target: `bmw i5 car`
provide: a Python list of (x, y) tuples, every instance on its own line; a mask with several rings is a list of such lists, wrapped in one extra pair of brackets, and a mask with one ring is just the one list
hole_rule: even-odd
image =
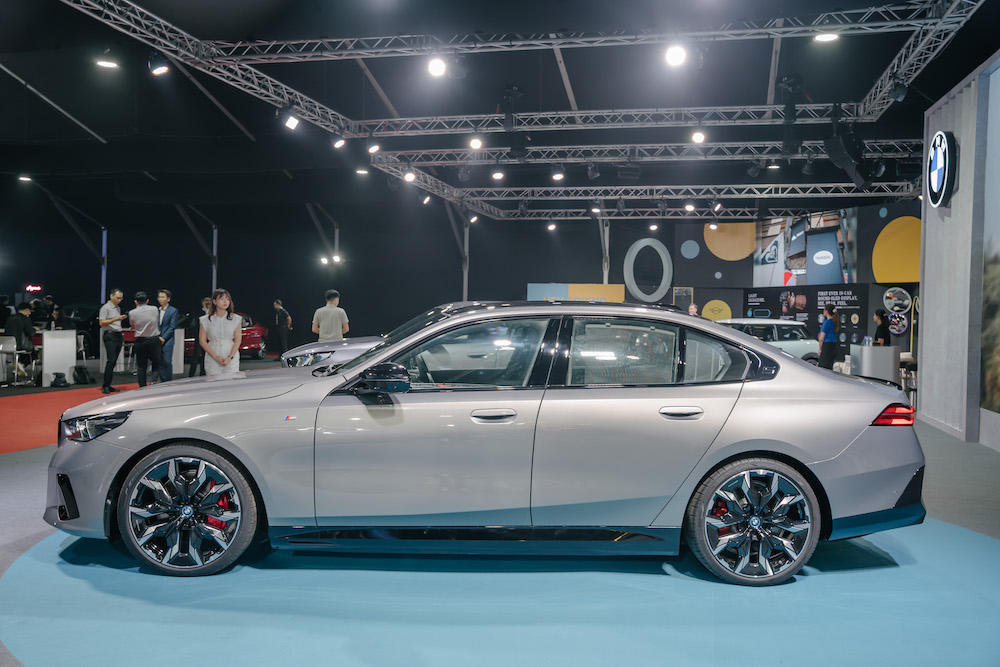
[(108, 396), (70, 409), (61, 417), (58, 446), (49, 467), (45, 521), (75, 536), (122, 540), (145, 570), (170, 575), (214, 574), (234, 564), (258, 535), (277, 548), (364, 552), (531, 554), (677, 555), (685, 543), (710, 572), (731, 583), (771, 585), (791, 578), (808, 562), (819, 540), (837, 540), (922, 522), (923, 455), (912, 426), (914, 413), (897, 386), (835, 374), (782, 354), (753, 337), (700, 318), (656, 307), (576, 303), (462, 303), (433, 308), (389, 333), (384, 340), (338, 368), (323, 365), (256, 371), (223, 378), (190, 378)]
[(319, 342), (313, 342), (298, 346), (281, 354), (280, 359), (282, 367), (297, 367), (321, 364), (333, 367), (338, 366), (352, 359), (382, 341), (383, 337), (379, 336), (364, 336), (347, 338), (335, 341)]

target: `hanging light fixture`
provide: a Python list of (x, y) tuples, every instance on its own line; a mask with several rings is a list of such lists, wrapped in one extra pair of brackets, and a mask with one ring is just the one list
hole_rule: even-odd
[(560, 181), (564, 180), (566, 174), (564, 169), (561, 164), (557, 164), (552, 166), (551, 175), (552, 180), (556, 181)]
[(101, 55), (97, 57), (95, 64), (99, 67), (105, 69), (117, 69), (120, 67), (119, 60), (110, 47), (107, 47)]
[(294, 131), (300, 123), (300, 119), (296, 115), (292, 106), (286, 105), (276, 111), (276, 116), (285, 128)]
[(339, 149), (343, 147), (346, 143), (346, 141), (342, 134), (338, 132), (331, 132), (330, 136), (331, 144), (334, 149)]
[(152, 75), (158, 77), (167, 74), (170, 70), (170, 61), (162, 54), (154, 50), (151, 53), (147, 62), (148, 69)]
[(377, 153), (380, 149), (380, 145), (374, 136), (374, 129), (369, 134), (367, 141), (367, 150), (369, 154)]

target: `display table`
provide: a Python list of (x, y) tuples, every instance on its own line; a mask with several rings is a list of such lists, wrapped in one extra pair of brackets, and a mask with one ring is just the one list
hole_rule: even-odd
[(867, 346), (852, 344), (850, 348), (851, 360), (851, 375), (883, 379), (900, 384), (900, 348), (896, 346)]

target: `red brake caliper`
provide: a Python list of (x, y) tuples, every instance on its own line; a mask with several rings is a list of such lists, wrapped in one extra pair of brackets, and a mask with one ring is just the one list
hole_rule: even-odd
[[(208, 516), (210, 517), (206, 517), (206, 523), (215, 528), (220, 530), (225, 527), (225, 522), (215, 517)], [(226, 510), (229, 510), (229, 499), (228, 494), (221, 497), (218, 503), (219, 506)], [(215, 485), (214, 480), (210, 480), (209, 492)]]
[[(716, 517), (721, 518), (729, 512), (727, 504), (722, 499), (716, 499), (711, 515)], [(717, 534), (721, 537), (731, 532), (731, 527), (726, 526), (718, 529)]]

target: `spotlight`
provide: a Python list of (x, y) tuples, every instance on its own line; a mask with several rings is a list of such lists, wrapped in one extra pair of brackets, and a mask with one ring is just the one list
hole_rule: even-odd
[(367, 141), (367, 149), (368, 153), (373, 154), (380, 150), (380, 145), (374, 136), (374, 129), (369, 134)]
[(112, 52), (109, 46), (95, 61), (97, 66), (106, 69), (115, 69), (119, 68), (119, 63), (117, 57)]
[(458, 178), (460, 182), (468, 182), (471, 178), (471, 173), (470, 169), (466, 166), (462, 166), (459, 170), (458, 174)]
[(814, 41), (825, 43), (831, 42), (835, 41), (839, 39), (839, 35), (834, 32), (820, 32), (814, 36)]
[(620, 197), (616, 203), (616, 210), (619, 214), (623, 214), (625, 211), (625, 202), (624, 198)]
[(657, 202), (658, 208), (661, 216), (665, 217), (667, 213), (668, 208), (668, 204), (666, 200), (661, 200)]
[(658, 225), (654, 223), (654, 224), (649, 225), (649, 230), (652, 231), (657, 231), (658, 229)]
[(807, 160), (803, 165), (801, 171), (803, 175), (810, 176), (814, 174), (814, 166), (813, 157), (810, 155)]
[(325, 265), (329, 263), (329, 262), (328, 258), (324, 256), (320, 258), (320, 262)]
[(780, 164), (773, 160), (768, 163), (766, 168), (770, 170), (775, 170), (780, 169)]
[(522, 216), (526, 215), (528, 207), (528, 203), (527, 200), (521, 200), (518, 205), (518, 214)]
[(342, 257), (338, 254), (334, 254), (332, 257), (332, 261), (335, 263), (339, 263), (342, 261)]
[(474, 135), (469, 142), (469, 146), (474, 150), (479, 150), (483, 144), (482, 139), (478, 136)]
[(590, 209), (591, 213), (598, 214), (601, 212), (601, 205), (598, 199), (592, 199)]
[(492, 179), (496, 181), (502, 180), (504, 178), (505, 174), (501, 167), (498, 164), (494, 169), (491, 174)]
[(718, 200), (713, 200), (709, 206), (710, 212), (717, 213), (722, 210), (724, 206), (722, 202)]
[(21, 182), (31, 182), (32, 178), (26, 175), (22, 175), (17, 178)]
[(678, 67), (684, 64), (687, 59), (687, 51), (683, 46), (675, 44), (667, 48), (665, 56), (667, 64), (672, 67)]
[(890, 90), (889, 94), (892, 99), (897, 102), (902, 102), (905, 98), (908, 92), (908, 85), (901, 79), (896, 78)]
[(697, 130), (692, 134), (691, 139), (693, 143), (700, 144), (704, 142), (706, 138), (706, 136), (704, 132), (700, 130)]
[(709, 229), (713, 230), (717, 230), (718, 228), (718, 224), (716, 220), (713, 220), (709, 225)]
[(360, 167), (362, 168), (356, 168), (356, 174), (362, 175), (366, 175), (369, 173), (367, 168)]
[(556, 181), (560, 181), (564, 180), (565, 176), (565, 171), (562, 165), (558, 164), (552, 166), (551, 174), (552, 180)]
[(550, 223), (547, 227), (548, 230), (550, 231), (554, 231), (556, 230), (556, 226), (554, 223)]
[(412, 169), (413, 168), (408, 167), (406, 173), (405, 171), (403, 179), (407, 182), (412, 182), (415, 180), (416, 176)]
[(883, 176), (886, 170), (886, 164), (884, 160), (879, 160), (876, 164), (873, 171), (872, 176), (876, 178)]
[(428, 70), (431, 75), (435, 77), (439, 77), (444, 75), (447, 69), (445, 61), (439, 57), (435, 57), (428, 62)]
[(158, 77), (167, 74), (170, 69), (170, 63), (168, 59), (160, 53), (156, 51), (151, 52), (151, 53), (147, 63), (148, 68), (151, 74)]
[(346, 142), (345, 138), (338, 132), (332, 132), (330, 136), (331, 142), (332, 147), (336, 149), (342, 148)]
[(696, 207), (694, 202), (690, 200), (689, 200), (684, 203), (684, 210), (688, 212), (692, 212), (695, 211)]
[(751, 161), (748, 165), (746, 169), (746, 173), (750, 176), (754, 178), (758, 177), (761, 173), (761, 169), (760, 164), (756, 161)]
[(478, 218), (478, 215), (474, 214), (473, 213), (469, 219), (470, 224), (471, 223), (473, 223), (477, 222)]
[(422, 204), (425, 205), (429, 204), (431, 200), (431, 196), (430, 195), (426, 195), (422, 200)]
[(276, 115), (284, 126), (290, 130), (294, 131), (296, 129), (300, 122), (299, 118), (295, 114), (291, 106), (284, 106), (276, 112)]
[(923, 195), (919, 193), (917, 197), (919, 201), (923, 201)]
[(467, 69), (464, 58), (455, 57), (450, 59), (447, 64), (447, 70), (448, 78), (454, 80), (464, 79), (467, 74)]
[(599, 169), (596, 165), (592, 163), (588, 163), (587, 168), (587, 176), (589, 180), (595, 180), (600, 177), (600, 173)]

